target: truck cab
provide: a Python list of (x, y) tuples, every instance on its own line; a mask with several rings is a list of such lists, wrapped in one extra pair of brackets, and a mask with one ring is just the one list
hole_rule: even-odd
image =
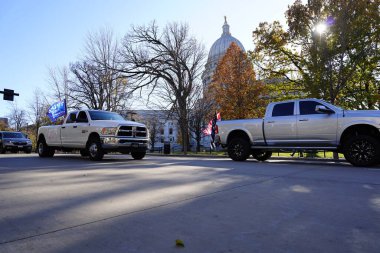
[(274, 103), (269, 104), (267, 108), (264, 120), (264, 131), (266, 138), (266, 144), (270, 146), (291, 146), (308, 147), (312, 146), (319, 147), (333, 147), (338, 145), (338, 140), (337, 138), (338, 118), (342, 116), (343, 109), (337, 107), (316, 99), (303, 99), (301, 100), (297, 100)]

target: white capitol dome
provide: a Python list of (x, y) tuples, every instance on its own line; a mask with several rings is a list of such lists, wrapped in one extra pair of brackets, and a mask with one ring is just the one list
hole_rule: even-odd
[(229, 24), (228, 26), (226, 19), (225, 22), (223, 26), (223, 32), (220, 38), (215, 41), (212, 46), (209, 53), (208, 57), (208, 61), (213, 60), (217, 60), (224, 55), (229, 47), (233, 42), (237, 44), (244, 52), (245, 50), (242, 44), (239, 40), (232, 36), (230, 32), (229, 31)]
[(227, 50), (233, 42), (239, 46), (241, 50), (245, 52), (245, 50), (241, 42), (237, 39), (232, 36), (229, 30), (229, 26), (225, 16), (225, 21), (223, 27), (223, 32), (220, 38), (215, 41), (211, 47), (209, 53), (207, 62), (205, 66), (205, 70), (202, 76), (204, 87), (206, 87), (211, 81), (212, 76), (220, 59), (223, 57)]

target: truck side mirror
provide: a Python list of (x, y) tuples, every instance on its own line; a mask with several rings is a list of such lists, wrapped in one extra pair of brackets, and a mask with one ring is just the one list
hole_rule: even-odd
[(335, 113), (334, 111), (330, 109), (323, 105), (317, 105), (315, 109), (315, 110), (317, 113), (326, 114), (331, 114)]

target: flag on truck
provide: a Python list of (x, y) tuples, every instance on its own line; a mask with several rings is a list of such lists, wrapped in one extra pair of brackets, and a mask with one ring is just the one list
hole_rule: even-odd
[(55, 122), (59, 117), (64, 116), (67, 114), (66, 99), (63, 100), (58, 102), (57, 102), (51, 105), (46, 115), (47, 115), (52, 122)]

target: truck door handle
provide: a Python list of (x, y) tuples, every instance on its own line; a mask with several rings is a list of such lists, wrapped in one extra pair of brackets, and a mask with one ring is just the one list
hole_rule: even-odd
[(63, 126), (61, 128), (63, 129), (67, 127)]
[(301, 119), (298, 121), (309, 121), (309, 119)]
[(266, 123), (275, 123), (275, 121), (269, 121)]
[(77, 128), (77, 126), (73, 126), (73, 128)]

